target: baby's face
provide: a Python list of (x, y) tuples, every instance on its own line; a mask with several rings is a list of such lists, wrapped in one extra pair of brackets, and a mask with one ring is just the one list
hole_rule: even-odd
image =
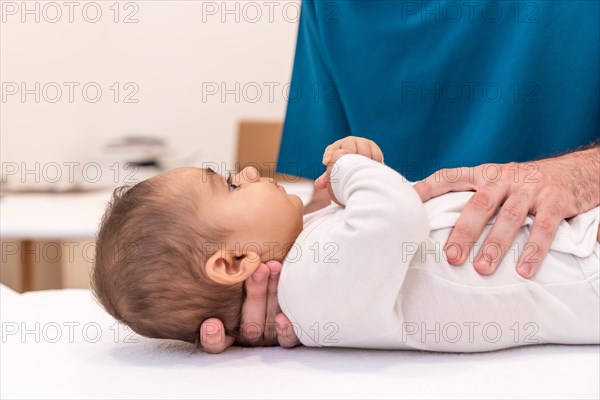
[(227, 241), (228, 247), (243, 246), (253, 243), (259, 245), (262, 262), (274, 259), (283, 260), (282, 249), (290, 247), (303, 228), (303, 202), (298, 196), (289, 194), (271, 178), (261, 178), (255, 167), (247, 167), (236, 175), (232, 175), (229, 183), (225, 177), (209, 169), (191, 168), (180, 168), (169, 171), (155, 178), (168, 179), (169, 190), (182, 191), (199, 203), (203, 215), (197, 216), (213, 226), (219, 226), (232, 233)]

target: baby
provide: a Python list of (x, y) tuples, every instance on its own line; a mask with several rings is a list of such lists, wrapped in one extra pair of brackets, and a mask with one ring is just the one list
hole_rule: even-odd
[[(245, 280), (264, 262), (274, 260), (283, 262), (278, 291), (278, 301), (303, 345), (470, 352), (484, 351), (535, 343), (600, 343), (600, 303), (599, 280), (600, 246), (596, 239), (600, 222), (599, 207), (562, 222), (539, 272), (531, 279), (523, 279), (515, 270), (528, 236), (533, 219), (528, 215), (513, 245), (494, 275), (481, 276), (472, 268), (454, 268), (447, 263), (442, 248), (472, 192), (449, 193), (423, 203), (412, 186), (403, 176), (382, 164), (380, 149), (369, 140), (350, 137), (358, 155), (339, 151), (329, 155), (328, 189), (335, 204), (303, 217), (303, 202), (272, 180), (260, 177), (255, 168), (247, 168), (228, 180), (209, 169), (180, 168), (159, 175), (128, 189), (118, 189), (104, 216), (97, 240), (97, 258), (92, 277), (94, 294), (110, 314), (144, 336), (197, 342), (202, 321), (213, 316), (222, 320), (227, 335), (238, 338)], [(493, 218), (469, 253), (474, 255), (493, 225)]]

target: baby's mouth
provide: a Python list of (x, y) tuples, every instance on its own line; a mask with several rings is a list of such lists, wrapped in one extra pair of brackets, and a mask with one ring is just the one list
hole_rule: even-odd
[(284, 192), (285, 190), (285, 188), (277, 183), (277, 182), (273, 180), (272, 183), (278, 188), (283, 190)]

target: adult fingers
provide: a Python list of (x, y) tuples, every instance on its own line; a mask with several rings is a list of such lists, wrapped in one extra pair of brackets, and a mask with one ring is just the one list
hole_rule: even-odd
[(286, 316), (282, 312), (276, 316), (275, 321), (276, 321), (277, 337), (280, 346), (286, 348), (294, 347), (300, 345), (300, 341), (296, 335), (292, 324)]
[(489, 275), (493, 273), (509, 251), (511, 245), (528, 213), (531, 200), (531, 196), (525, 191), (521, 191), (509, 196), (500, 209), (493, 227), (475, 259), (473, 264), (478, 273), (485, 275)]
[(546, 255), (561, 222), (563, 218), (563, 208), (559, 200), (552, 199), (541, 205), (534, 219), (529, 239), (523, 249), (523, 253), (519, 261), (517, 268), (518, 273), (525, 278), (529, 278), (534, 275)]
[(209, 318), (202, 323), (200, 331), (200, 342), (204, 350), (208, 353), (217, 354), (222, 352), (234, 343), (234, 338), (225, 334), (225, 330), (221, 321), (216, 318)]
[(463, 209), (449, 237), (444, 249), (449, 263), (455, 265), (461, 265), (468, 257), (470, 248), (480, 236), (485, 226), (498, 208), (501, 202), (505, 199), (507, 189), (500, 181), (499, 183), (486, 185), (475, 193), (469, 200)]
[(267, 291), (267, 315), (264, 333), (264, 341), (266, 345), (273, 345), (277, 344), (277, 337), (275, 317), (281, 310), (278, 301), (277, 291), (282, 264), (276, 261), (270, 261), (266, 264), (270, 270)]
[(427, 201), (430, 199), (452, 191), (468, 191), (477, 189), (477, 175), (474, 168), (468, 167), (441, 169), (415, 184), (413, 188), (417, 191), (423, 202)]
[(245, 281), (246, 295), (242, 308), (240, 331), (240, 337), (239, 341), (244, 344), (255, 345), (261, 340), (264, 331), (267, 305), (267, 293), (269, 270), (265, 264), (261, 263), (252, 275)]

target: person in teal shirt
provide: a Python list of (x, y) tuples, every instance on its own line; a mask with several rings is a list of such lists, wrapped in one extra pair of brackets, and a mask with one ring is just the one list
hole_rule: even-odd
[(411, 181), (421, 180), (440, 169), (494, 163), (535, 160), (588, 143), (600, 134), (600, 110), (599, 1), (476, 2), (436, 1), (322, 1), (304, 0), (302, 6), (292, 79), (278, 163), (278, 172), (314, 179), (324, 171), (321, 159), (323, 149), (336, 140), (349, 135), (368, 137), (383, 149), (386, 163)]
[[(600, 31), (599, 27), (600, 1), (398, 1), (303, 0), (291, 84), (277, 168), (277, 172), (314, 179), (323, 174), (327, 161), (323, 151), (337, 148), (339, 139), (351, 135), (369, 138), (380, 146), (385, 156), (385, 163), (412, 181), (423, 202), (450, 191), (476, 191), (462, 212), (444, 248), (449, 264), (475, 268), (481, 275), (492, 275), (505, 255), (527, 213), (535, 215), (531, 233), (516, 270), (525, 279), (536, 273), (562, 220), (590, 210), (600, 204)], [(261, 281), (247, 280), (242, 326), (249, 326), (256, 335), (244, 335), (236, 344), (293, 346), (299, 343), (287, 318), (280, 311), (275, 294), (280, 263), (270, 262), (260, 268)], [(199, 341), (207, 352), (219, 353), (235, 342), (225, 335), (222, 322), (212, 318), (203, 322)], [(484, 242), (478, 255), (465, 266), (469, 243), (474, 243), (497, 211), (496, 222)], [(327, 191), (316, 190), (313, 200)]]

